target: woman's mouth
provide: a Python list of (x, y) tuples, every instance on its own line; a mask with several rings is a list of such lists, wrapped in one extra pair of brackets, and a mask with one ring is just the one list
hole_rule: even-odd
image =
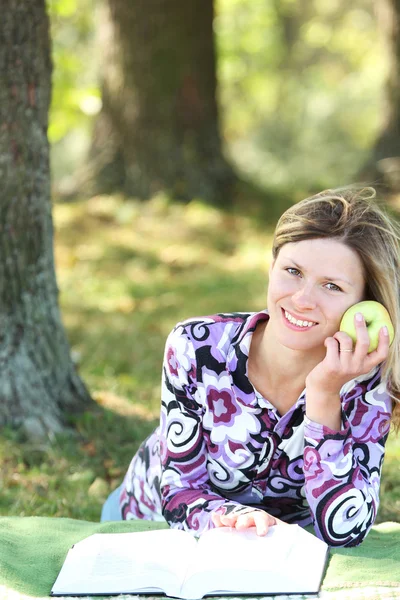
[(288, 311), (282, 308), (282, 313), (285, 324), (291, 329), (297, 331), (306, 331), (310, 329), (314, 326), (318, 324), (317, 322), (297, 318)]

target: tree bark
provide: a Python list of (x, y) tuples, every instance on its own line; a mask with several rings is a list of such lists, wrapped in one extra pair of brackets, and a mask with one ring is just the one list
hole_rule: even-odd
[(60, 316), (53, 253), (53, 232), (50, 197), (49, 147), (47, 136), (48, 114), (51, 90), (51, 68), (49, 26), (44, 0), (0, 0), (0, 176), (2, 191), (0, 199), (0, 426), (23, 427), (29, 436), (41, 437), (63, 430), (67, 415), (83, 409), (91, 400), (71, 361), (69, 347)]
[(126, 194), (145, 199), (161, 190), (167, 191), (176, 198), (187, 199), (200, 196), (216, 202), (227, 203), (234, 175), (222, 153), (217, 100), (216, 60), (213, 31), (213, 1), (208, 0), (138, 0), (129, 3), (125, 0), (108, 0), (101, 30), (102, 72), (102, 92), (103, 106), (95, 127), (89, 163), (90, 184), (86, 189), (86, 193), (107, 192), (122, 189)]
[(361, 172), (361, 178), (376, 179), (382, 179), (387, 186), (395, 190), (400, 190), (400, 0), (377, 0), (375, 4), (382, 39), (385, 46), (388, 63), (388, 73), (385, 88), (382, 115), (382, 124), (372, 151), (371, 158)]

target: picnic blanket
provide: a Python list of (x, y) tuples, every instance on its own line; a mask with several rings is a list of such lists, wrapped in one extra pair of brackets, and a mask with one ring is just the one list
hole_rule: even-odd
[[(0, 517), (0, 600), (18, 600), (28, 598), (47, 598), (70, 547), (75, 543), (95, 533), (104, 532), (130, 532), (164, 528), (167, 524), (144, 521), (134, 521), (99, 523), (60, 518), (32, 517)], [(323, 582), (321, 598), (347, 600), (400, 598), (400, 523), (385, 523), (374, 527), (361, 545), (355, 548), (340, 548), (331, 550), (328, 566)], [(118, 598), (127, 598), (130, 596), (122, 595)]]

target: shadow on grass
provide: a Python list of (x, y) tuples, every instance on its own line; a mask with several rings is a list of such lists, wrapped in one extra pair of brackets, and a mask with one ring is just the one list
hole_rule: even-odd
[(380, 495), (380, 504), (377, 517), (377, 523), (391, 521), (400, 522), (400, 475), (398, 461), (400, 450), (400, 439), (399, 435), (391, 434), (388, 439), (386, 456), (383, 464), (382, 473)]
[[(94, 409), (69, 422), (76, 428), (74, 432), (59, 435), (47, 443), (23, 442), (15, 432), (6, 431), (0, 443), (2, 466), (2, 492), (0, 500), (0, 514), (10, 516), (44, 516), (67, 517), (86, 520), (99, 521), (102, 505), (108, 494), (120, 484), (131, 459), (140, 444), (153, 430), (157, 424), (157, 419), (141, 417), (134, 406), (127, 406), (122, 411), (119, 405), (116, 409), (125, 414), (119, 414), (114, 410), (94, 404)], [(111, 405), (119, 398), (104, 399)]]

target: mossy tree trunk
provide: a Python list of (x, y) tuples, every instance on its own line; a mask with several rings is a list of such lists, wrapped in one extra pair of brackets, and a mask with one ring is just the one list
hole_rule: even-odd
[(381, 127), (372, 151), (371, 158), (361, 172), (362, 178), (370, 180), (383, 180), (390, 188), (400, 190), (400, 0), (376, 0), (375, 6), (382, 39), (385, 47), (388, 64), (388, 71), (384, 94), (384, 100)]
[(49, 26), (44, 0), (0, 0), (0, 179), (1, 183), (0, 216), (0, 426), (24, 427), (28, 435), (42, 437), (62, 430), (66, 422), (66, 415), (83, 409), (91, 400), (71, 361), (69, 347), (60, 316), (53, 256), (53, 234), (50, 195), (49, 149), (47, 137), (48, 113), (51, 90), (51, 68)]
[(218, 203), (230, 203), (229, 193), (234, 179), (233, 172), (222, 154), (217, 101), (216, 61), (213, 30), (213, 1), (208, 0), (138, 0), (129, 3), (125, 0), (107, 0), (101, 31), (100, 47), (102, 55), (102, 92), (103, 106), (95, 127), (89, 163), (90, 184), (86, 189), (86, 193), (109, 192), (122, 189), (126, 194), (145, 199), (162, 189), (177, 198), (203, 197)]

